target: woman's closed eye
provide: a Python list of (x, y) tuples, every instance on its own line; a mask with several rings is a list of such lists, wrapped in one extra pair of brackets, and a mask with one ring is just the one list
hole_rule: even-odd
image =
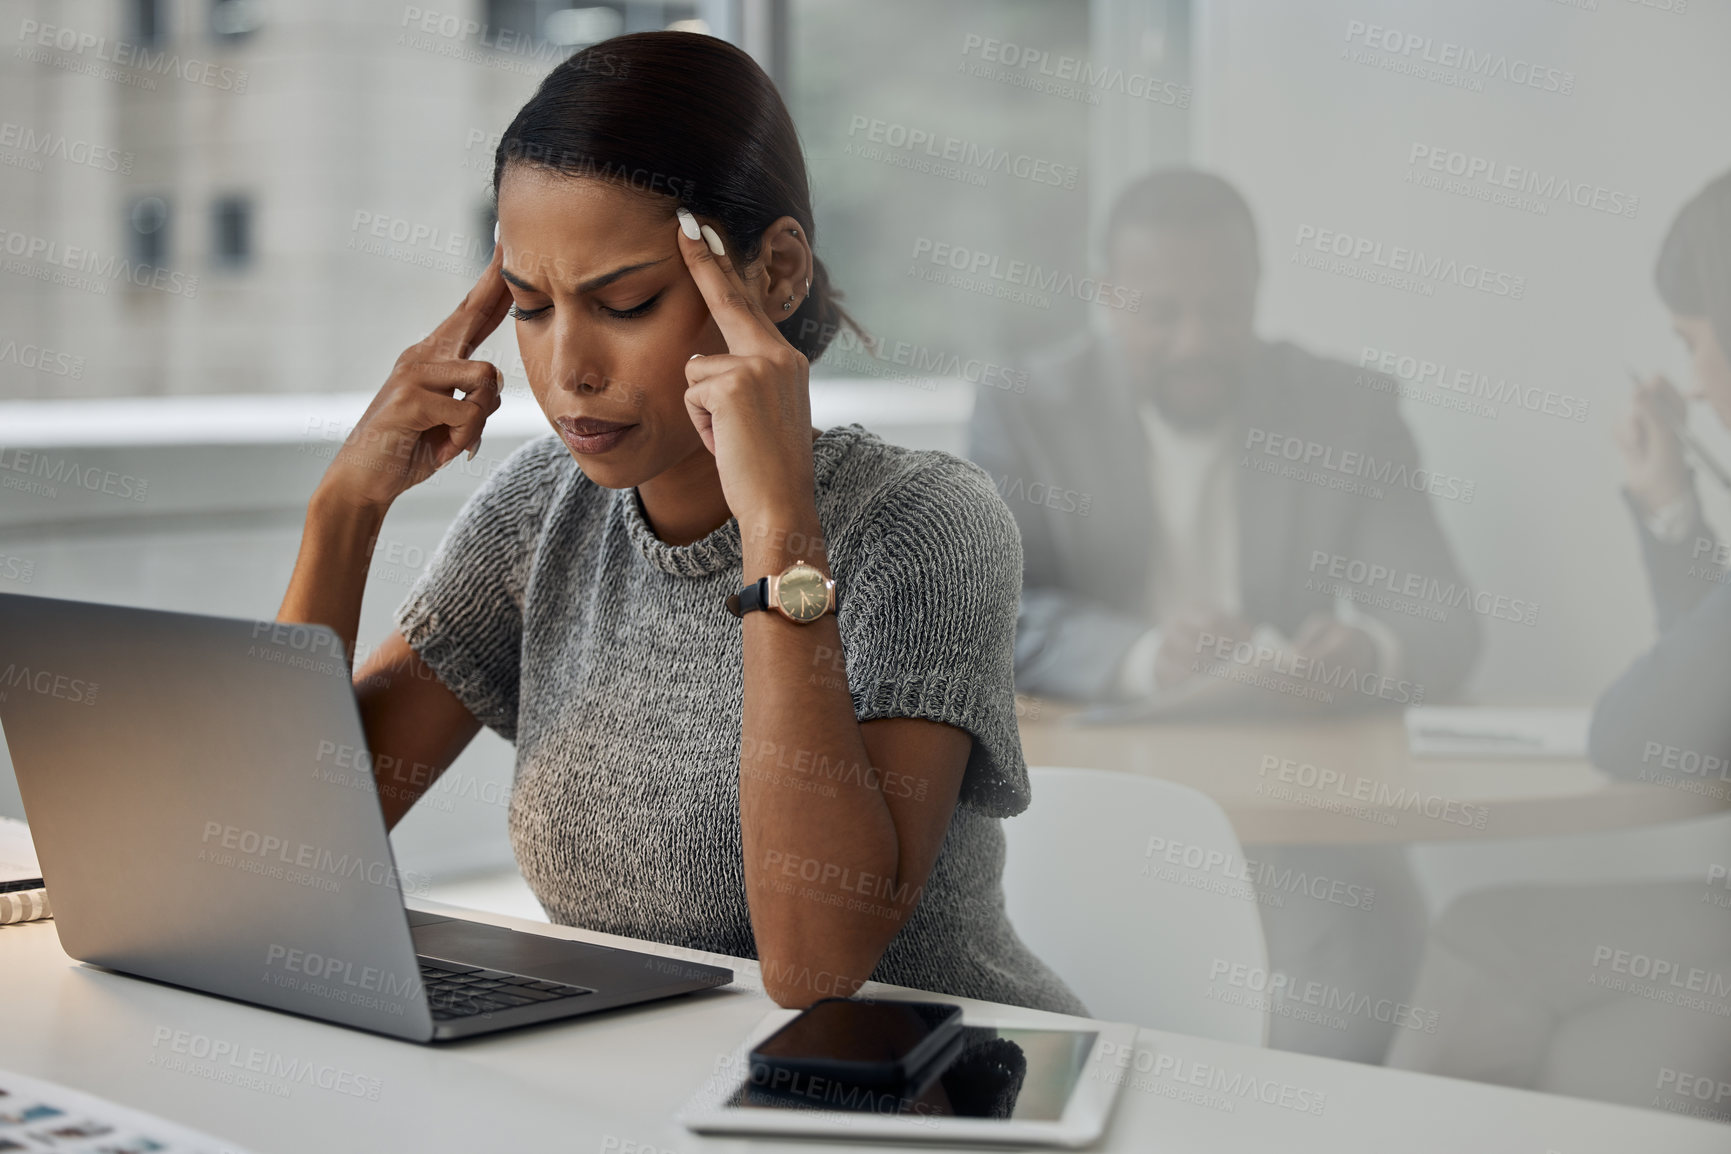
[(605, 314), (620, 319), (629, 319), (642, 316), (648, 313), (663, 294), (659, 291), (639, 304), (626, 309), (617, 310), (601, 305), (601, 311)]
[[(606, 306), (598, 306), (603, 314), (616, 319), (632, 319), (647, 314), (662, 296), (660, 291), (641, 303), (626, 309), (613, 309)], [(541, 317), (551, 310), (551, 305), (533, 309), (526, 309), (519, 305), (513, 303), (508, 311), (510, 316), (519, 321), (532, 321)]]

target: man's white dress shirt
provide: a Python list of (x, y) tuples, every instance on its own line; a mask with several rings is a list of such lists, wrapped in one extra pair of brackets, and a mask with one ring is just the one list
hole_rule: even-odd
[[(1155, 693), (1155, 661), (1164, 631), (1185, 611), (1204, 607), (1235, 615), (1242, 613), (1236, 476), (1233, 422), (1223, 420), (1216, 428), (1202, 431), (1181, 428), (1166, 420), (1151, 401), (1143, 400), (1137, 409), (1149, 445), (1149, 471), (1155, 516), (1152, 527), (1154, 563), (1149, 578), (1148, 604), (1155, 623), (1132, 645), (1119, 667), (1118, 688), (1127, 697), (1146, 697)], [(1385, 624), (1362, 613), (1350, 599), (1336, 598), (1336, 618), (1367, 632), (1378, 652), (1382, 676), (1398, 677), (1400, 641)]]

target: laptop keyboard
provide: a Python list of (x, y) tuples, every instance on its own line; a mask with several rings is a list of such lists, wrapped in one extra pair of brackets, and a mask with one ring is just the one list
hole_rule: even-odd
[(420, 957), (420, 975), (434, 1020), (448, 1020), (594, 993), (592, 989), (542, 980), (527, 976)]

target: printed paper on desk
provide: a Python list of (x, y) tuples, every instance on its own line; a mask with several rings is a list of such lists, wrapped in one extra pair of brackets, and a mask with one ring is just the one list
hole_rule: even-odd
[(69, 1154), (250, 1154), (240, 1146), (67, 1086), (0, 1069), (0, 1151), (49, 1152)]
[(1585, 759), (1591, 711), (1585, 708), (1424, 707), (1409, 708), (1406, 717), (1410, 751), (1417, 757), (1454, 758)]

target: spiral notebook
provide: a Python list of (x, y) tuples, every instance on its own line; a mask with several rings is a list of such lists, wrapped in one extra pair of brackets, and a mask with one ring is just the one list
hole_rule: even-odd
[(40, 868), (28, 826), (20, 821), (0, 816), (0, 925), (35, 920), (52, 916)]

